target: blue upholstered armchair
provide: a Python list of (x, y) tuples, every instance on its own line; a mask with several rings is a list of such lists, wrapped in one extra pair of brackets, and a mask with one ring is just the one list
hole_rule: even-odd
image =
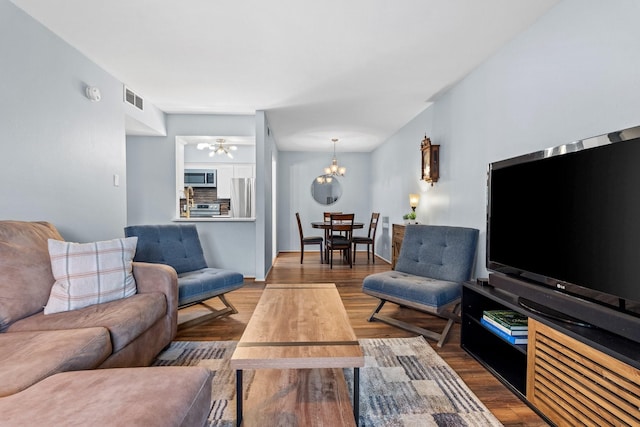
[(178, 304), (179, 308), (199, 303), (211, 298), (218, 297), (226, 307), (221, 310), (216, 310), (211, 307), (207, 306), (213, 313), (213, 317), (231, 313), (237, 313), (236, 309), (227, 301), (224, 294), (242, 287), (244, 283), (243, 274), (229, 270), (209, 267), (205, 259), (197, 230), (195, 224), (173, 224), (169, 225), (143, 225), (129, 226), (124, 229), (126, 237), (137, 236), (138, 240), (134, 261), (165, 264), (174, 268), (178, 276)]
[[(407, 225), (395, 270), (369, 275), (363, 280), (363, 292), (379, 299), (379, 303), (370, 316), (369, 321), (376, 319), (438, 341), (439, 348), (443, 345), (455, 321), (459, 319), (462, 282), (470, 279), (473, 271), (479, 233), (477, 229), (458, 227), (419, 225)], [(390, 302), (442, 317), (447, 318), (448, 322), (442, 332), (434, 332), (378, 313), (386, 302)]]

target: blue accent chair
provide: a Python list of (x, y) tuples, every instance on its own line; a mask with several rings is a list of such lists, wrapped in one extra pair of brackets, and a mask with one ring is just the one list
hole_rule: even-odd
[(209, 267), (205, 259), (196, 226), (192, 224), (171, 224), (169, 225), (138, 225), (125, 227), (125, 237), (138, 236), (138, 241), (134, 261), (169, 265), (175, 269), (178, 277), (178, 308), (183, 308), (195, 304), (202, 303), (206, 300), (218, 297), (226, 307), (218, 311), (205, 304), (213, 313), (209, 318), (238, 312), (226, 299), (224, 294), (242, 287), (244, 283), (243, 274), (229, 270)]
[[(455, 321), (459, 321), (462, 282), (471, 279), (477, 248), (479, 230), (470, 228), (422, 225), (407, 225), (399, 256), (394, 270), (370, 275), (363, 280), (363, 292), (379, 299), (379, 303), (367, 321), (379, 320), (437, 341), (438, 348), (443, 345)], [(378, 313), (386, 302), (390, 302), (448, 319), (447, 323), (442, 332), (431, 331)]]

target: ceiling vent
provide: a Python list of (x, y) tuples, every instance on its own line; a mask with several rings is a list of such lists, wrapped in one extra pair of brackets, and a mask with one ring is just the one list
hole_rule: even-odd
[(139, 110), (143, 110), (143, 103), (144, 103), (143, 99), (130, 89), (128, 87), (124, 86), (124, 101), (139, 109)]

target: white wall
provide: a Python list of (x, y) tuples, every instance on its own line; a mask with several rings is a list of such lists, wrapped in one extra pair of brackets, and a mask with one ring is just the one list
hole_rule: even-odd
[[(169, 224), (176, 217), (175, 164), (175, 136), (223, 135), (256, 136), (256, 120), (254, 115), (191, 115), (171, 114), (166, 116), (167, 136), (128, 136), (126, 140), (128, 181), (127, 192), (128, 207), (127, 214), (127, 225), (148, 224)], [(237, 271), (248, 277), (258, 277), (256, 270), (256, 222), (200, 222), (197, 226), (206, 259), (212, 267), (227, 268)]]
[[(486, 176), (488, 163), (498, 160), (640, 124), (640, 54), (640, 26), (636, 25), (640, 14), (640, 2), (629, 0), (604, 1), (596, 0), (564, 0), (532, 26), (440, 98), (424, 113), (396, 134), (401, 135), (422, 124), (435, 144), (441, 144), (441, 180), (426, 192), (425, 203), (420, 205), (418, 216), (433, 224), (474, 226), (482, 231), (476, 270), (479, 276), (486, 276), (484, 239), (485, 235)], [(399, 143), (393, 138), (374, 153), (373, 169), (380, 170), (388, 157), (384, 154)], [(397, 188), (401, 189), (414, 179), (413, 173), (408, 171), (397, 177)], [(373, 195), (389, 193), (392, 188), (375, 181)], [(388, 200), (374, 199), (374, 208), (382, 209)], [(412, 135), (411, 144), (419, 144)]]
[[(376, 252), (385, 259), (390, 260), (391, 256), (390, 240), (393, 223), (403, 223), (402, 216), (412, 211), (409, 204), (409, 194), (415, 193), (421, 196), (418, 208), (416, 220), (422, 223), (431, 223), (430, 210), (426, 209), (427, 204), (431, 205), (435, 203), (432, 195), (436, 193), (442, 182), (449, 179), (448, 165), (449, 151), (448, 147), (440, 147), (440, 153), (443, 163), (440, 168), (440, 181), (431, 187), (421, 180), (421, 156), (420, 145), (425, 135), (432, 136), (432, 110), (429, 109), (421, 113), (393, 135), (387, 142), (372, 153), (371, 157), (372, 165), (371, 169), (378, 172), (372, 174), (371, 181), (372, 209), (381, 213), (381, 220), (388, 217), (388, 228), (383, 222), (379, 226), (376, 247)], [(440, 143), (432, 138), (433, 145)], [(446, 203), (444, 196), (442, 203)]]
[[(53, 223), (67, 240), (83, 242), (121, 237), (126, 223), (126, 192), (127, 184), (122, 84), (7, 0), (0, 0), (0, 161), (0, 219), (27, 220), (45, 220)], [(91, 102), (84, 95), (85, 85), (97, 86), (102, 94), (101, 102)], [(113, 185), (113, 174), (119, 175), (120, 183), (119, 188)]]
[[(335, 204), (328, 206), (319, 204), (312, 198), (311, 185), (318, 175), (323, 174), (323, 169), (331, 163), (332, 153), (316, 153), (283, 151), (279, 153), (278, 175), (278, 204), (277, 208), (278, 246), (278, 251), (300, 251), (299, 235), (295, 215), (298, 211), (301, 217), (305, 236), (312, 235), (323, 235), (323, 231), (311, 228), (310, 221), (322, 221), (324, 211), (337, 211), (355, 213), (356, 220), (368, 224), (371, 212), (371, 153), (337, 153), (338, 164), (347, 168), (346, 176), (336, 178), (342, 185), (342, 196)], [(366, 235), (366, 231), (356, 233)]]

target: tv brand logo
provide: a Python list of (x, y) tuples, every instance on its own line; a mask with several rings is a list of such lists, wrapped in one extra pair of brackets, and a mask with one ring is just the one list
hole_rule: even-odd
[(565, 290), (566, 288), (563, 284), (559, 283), (556, 283), (556, 287), (561, 290)]

